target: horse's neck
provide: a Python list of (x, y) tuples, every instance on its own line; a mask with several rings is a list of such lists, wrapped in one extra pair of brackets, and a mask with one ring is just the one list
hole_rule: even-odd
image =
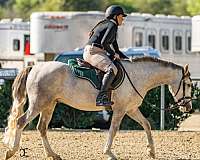
[(141, 63), (136, 63), (129, 66), (129, 71), (134, 84), (139, 87), (143, 90), (149, 90), (156, 87), (161, 85), (162, 84), (166, 84), (170, 85), (177, 81), (181, 81), (180, 80), (182, 77), (182, 72), (181, 68), (177, 67), (173, 67), (169, 65), (170, 66), (163, 65), (159, 63), (153, 62), (139, 62)]

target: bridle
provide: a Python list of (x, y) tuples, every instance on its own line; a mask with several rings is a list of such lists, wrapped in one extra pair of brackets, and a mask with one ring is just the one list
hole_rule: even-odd
[[(171, 107), (168, 107), (164, 110), (169, 110), (167, 111), (178, 108), (181, 106), (184, 106), (185, 107), (188, 103), (192, 101), (192, 97), (190, 96), (185, 96), (185, 87), (186, 83), (185, 82), (185, 78), (186, 76), (184, 74), (184, 70), (182, 67), (182, 77), (179, 83), (179, 86), (174, 96), (173, 95), (174, 99), (175, 99), (175, 98), (179, 92), (181, 87), (182, 82), (183, 83), (182, 88), (183, 86), (183, 96), (176, 101), (175, 103), (171, 104)], [(182, 101), (183, 101), (184, 100), (188, 100), (183, 102), (184, 103), (178, 104)], [(190, 79), (191, 81), (191, 78)]]

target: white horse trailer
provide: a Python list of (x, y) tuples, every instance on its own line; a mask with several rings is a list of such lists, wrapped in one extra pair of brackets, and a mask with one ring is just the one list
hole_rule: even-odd
[[(161, 50), (162, 53), (175, 53), (179, 54), (186, 53), (190, 53), (191, 47), (191, 17), (182, 17), (159, 15), (154, 16), (150, 14), (145, 14), (133, 13), (128, 15), (128, 16), (123, 27), (119, 27), (119, 44), (120, 48), (131, 47), (151, 46), (152, 47)], [(93, 26), (100, 20), (104, 18), (104, 13), (100, 12), (36, 12), (31, 15), (31, 49), (32, 53), (45, 52), (51, 52), (55, 53), (62, 52), (68, 50), (72, 50), (75, 48), (84, 46), (87, 41), (88, 37), (88, 33)]]
[(200, 15), (196, 16), (195, 15), (192, 19), (192, 52), (199, 53), (200, 53)]
[(67, 51), (72, 50), (78, 47), (83, 47), (86, 42), (88, 37), (88, 33), (90, 29), (98, 20), (102, 19), (104, 14), (103, 13), (93, 14), (95, 13), (69, 12), (36, 12), (31, 15), (31, 25), (30, 29), (31, 37), (31, 52), (34, 53), (55, 53)]
[(19, 70), (23, 70), (22, 69), (27, 66), (30, 66), (37, 63), (39, 61), (44, 61), (44, 57), (43, 54), (37, 54), (35, 55), (30, 53), (30, 23), (31, 22), (27, 21), (26, 22), (19, 18), (16, 18), (12, 20), (10, 19), (4, 19), (0, 20), (0, 64), (2, 68), (15, 68)]
[(17, 18), (12, 20), (10, 19), (2, 19), (0, 22), (0, 61), (1, 67), (6, 68), (16, 68), (19, 70), (23, 69), (26, 66), (31, 62), (34, 60), (30, 57), (32, 57), (30, 54), (30, 26), (29, 22), (25, 22), (21, 19)]
[[(191, 46), (192, 18), (183, 16), (179, 17), (172, 15), (167, 16), (163, 15), (157, 15), (134, 13), (130, 13), (127, 17), (123, 26), (119, 27), (118, 38), (119, 46), (120, 48), (133, 47), (150, 46), (157, 49), (161, 51), (161, 58), (183, 65), (187, 63), (190, 65), (190, 70), (193, 77), (200, 77), (200, 73), (197, 69), (200, 65), (200, 55), (191, 52)], [(88, 33), (93, 26), (100, 20), (104, 18), (104, 12), (36, 12), (31, 15), (31, 25), (30, 29), (31, 39), (31, 53), (51, 53), (56, 54), (60, 52), (72, 50), (75, 48), (79, 48), (84, 46), (87, 41), (88, 37)]]

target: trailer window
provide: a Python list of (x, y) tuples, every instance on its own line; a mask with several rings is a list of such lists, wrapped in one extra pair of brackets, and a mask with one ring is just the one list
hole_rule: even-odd
[(27, 66), (31, 66), (35, 65), (35, 62), (33, 61), (28, 61), (27, 64)]
[(187, 45), (187, 51), (189, 51), (190, 53), (191, 49), (191, 36), (187, 37), (187, 42), (186, 47)]
[(138, 47), (142, 46), (143, 44), (143, 33), (141, 32), (136, 32), (135, 37), (135, 46)]
[(182, 37), (180, 36), (176, 36), (175, 39), (175, 47), (176, 51), (178, 51), (182, 50)]
[(148, 45), (152, 47), (153, 48), (155, 48), (155, 35), (149, 35), (148, 38)]
[(169, 36), (165, 35), (163, 36), (162, 37), (162, 46), (163, 50), (168, 51), (169, 49)]
[(19, 51), (20, 49), (20, 40), (18, 39), (14, 39), (13, 42), (13, 50), (15, 51)]
[(169, 53), (170, 47), (170, 30), (168, 29), (161, 29), (160, 32), (160, 39), (159, 37), (160, 43), (159, 42), (160, 46), (160, 50), (163, 52), (161, 53)]

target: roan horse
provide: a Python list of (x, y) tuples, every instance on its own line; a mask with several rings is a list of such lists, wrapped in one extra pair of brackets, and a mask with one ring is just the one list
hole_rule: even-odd
[[(81, 110), (88, 111), (96, 111), (103, 110), (105, 107), (95, 107), (95, 99), (98, 92), (91, 84), (89, 81), (78, 78), (73, 75), (68, 65), (60, 62), (44, 62), (29, 68), (24, 69), (21, 73), (19, 73), (14, 82), (12, 90), (13, 102), (12, 108), (8, 120), (8, 126), (5, 130), (4, 143), (8, 147), (8, 151), (6, 152), (5, 159), (12, 157), (19, 148), (21, 135), (23, 128), (38, 115), (40, 114), (40, 118), (37, 127), (41, 135), (44, 148), (47, 157), (51, 157), (55, 160), (61, 159), (60, 156), (53, 152), (47, 138), (47, 129), (53, 113), (55, 106), (58, 101), (69, 105)], [(135, 87), (143, 98), (147, 92), (147, 91), (162, 84), (168, 84), (171, 92), (174, 97), (175, 101), (184, 107), (185, 111), (190, 111), (192, 107), (191, 102), (191, 87), (192, 83), (190, 78), (190, 74), (188, 70), (188, 65), (182, 67), (173, 63), (150, 57), (141, 57), (143, 58), (138, 58), (127, 61), (121, 61)], [(125, 78), (123, 84), (113, 92), (112, 98), (115, 103), (112, 107), (113, 111), (112, 119), (107, 141), (104, 150), (104, 154), (108, 155), (110, 159), (117, 159), (111, 151), (111, 146), (117, 130), (118, 130), (122, 119), (126, 114), (143, 126), (144, 130), (146, 131), (148, 142), (147, 149), (149, 156), (155, 158), (155, 152), (153, 139), (151, 133), (151, 128), (149, 122), (141, 113), (138, 108), (141, 104), (143, 99), (139, 95), (131, 86), (127, 78)], [(23, 107), (26, 102), (26, 96), (28, 94), (29, 106), (25, 113), (23, 111)]]

